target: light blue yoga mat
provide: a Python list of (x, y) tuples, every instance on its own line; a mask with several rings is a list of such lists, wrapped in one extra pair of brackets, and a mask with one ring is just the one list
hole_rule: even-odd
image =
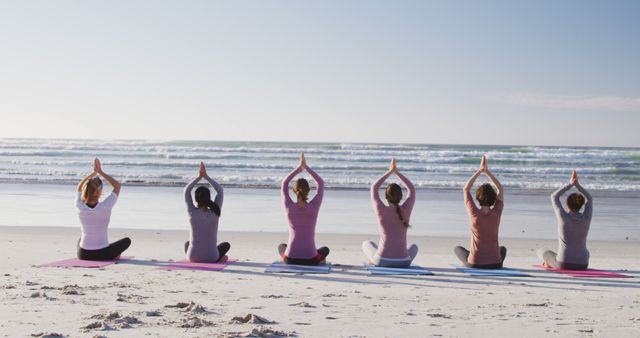
[(314, 274), (329, 274), (331, 269), (331, 265), (328, 261), (326, 264), (314, 266), (296, 265), (290, 264), (286, 264), (279, 261), (276, 261), (266, 268), (265, 272), (270, 273), (291, 273)]
[(417, 265), (411, 265), (410, 267), (404, 268), (384, 267), (380, 267), (373, 265), (365, 265), (365, 267), (371, 274), (376, 275), (433, 275), (433, 272), (422, 267)]
[(531, 275), (522, 272), (518, 270), (508, 268), (496, 269), (484, 269), (470, 268), (462, 266), (457, 265), (453, 265), (458, 271), (462, 272), (471, 276), (518, 276), (522, 277), (526, 276), (527, 277)]

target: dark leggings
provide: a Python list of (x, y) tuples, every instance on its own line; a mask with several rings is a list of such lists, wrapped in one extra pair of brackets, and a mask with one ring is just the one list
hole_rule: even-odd
[(95, 250), (89, 250), (81, 248), (79, 244), (81, 240), (78, 240), (77, 249), (77, 257), (82, 260), (104, 261), (113, 260), (120, 256), (124, 251), (128, 249), (131, 244), (130, 238), (126, 237), (110, 244), (109, 246), (101, 249)]
[(506, 247), (500, 245), (500, 250), (501, 262), (494, 264), (472, 264), (468, 263), (468, 257), (470, 252), (463, 247), (457, 246), (454, 250), (454, 252), (457, 257), (465, 266), (470, 268), (485, 269), (500, 269), (503, 267), (503, 263), (506, 257), (507, 251)]
[[(313, 258), (306, 259), (296, 258), (291, 258), (286, 256), (282, 254), (283, 261), (287, 264), (300, 265), (305, 265), (309, 266), (318, 265), (324, 262), (327, 256), (329, 255), (330, 251), (328, 247), (322, 247), (317, 250), (317, 255)], [(284, 247), (286, 250), (286, 244), (280, 244), (285, 246)]]
[[(219, 253), (219, 257), (218, 261), (220, 261), (226, 254), (230, 249), (230, 243), (226, 242), (221, 242), (221, 243), (217, 245), (217, 248)], [(188, 240), (184, 245), (184, 249), (185, 253), (187, 253), (190, 242)]]
[(557, 261), (557, 255), (555, 252), (548, 250), (543, 253), (543, 258), (547, 266), (558, 269), (569, 270), (585, 270), (588, 268), (588, 264), (578, 264), (562, 262)]

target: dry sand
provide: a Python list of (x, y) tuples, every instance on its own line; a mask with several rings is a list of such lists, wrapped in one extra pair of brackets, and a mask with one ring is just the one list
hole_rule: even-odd
[(219, 239), (231, 242), (230, 257), (240, 259), (222, 272), (157, 270), (157, 265), (171, 259), (182, 259), (181, 251), (188, 231), (111, 230), (112, 241), (126, 234), (132, 238), (133, 244), (126, 254), (136, 256), (135, 260), (101, 269), (70, 269), (37, 267), (42, 263), (73, 257), (79, 230), (72, 228), (0, 227), (0, 337), (54, 337), (58, 334), (65, 337), (278, 337), (289, 336), (312, 337), (399, 337), (438, 336), (451, 337), (484, 336), (559, 337), (572, 336), (639, 337), (640, 331), (640, 242), (590, 242), (591, 267), (620, 271), (637, 277), (630, 279), (595, 279), (575, 278), (534, 269), (531, 265), (539, 263), (534, 252), (539, 248), (555, 248), (556, 242), (547, 240), (502, 240), (509, 249), (506, 266), (525, 270), (533, 277), (470, 277), (456, 271), (450, 264), (457, 263), (451, 249), (458, 244), (468, 245), (468, 239), (411, 237), (421, 248), (416, 263), (435, 271), (436, 276), (371, 276), (361, 267), (364, 257), (360, 250), (360, 243), (375, 236), (349, 235), (318, 235), (317, 243), (331, 247), (330, 261), (334, 264), (330, 275), (289, 275), (264, 273), (265, 266), (276, 259), (276, 245), (286, 239), (285, 233), (221, 233)]

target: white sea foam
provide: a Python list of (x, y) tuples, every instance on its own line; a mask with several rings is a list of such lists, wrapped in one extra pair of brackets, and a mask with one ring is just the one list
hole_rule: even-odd
[(372, 181), (387, 169), (390, 158), (395, 156), (401, 169), (421, 188), (459, 188), (476, 169), (482, 154), (488, 154), (490, 167), (506, 186), (537, 190), (554, 188), (567, 180), (571, 170), (577, 169), (585, 185), (595, 190), (640, 191), (640, 149), (622, 148), (590, 148), (511, 146), (457, 146), (433, 145), (281, 143), (177, 141), (53, 140), (19, 139), (0, 139), (0, 180), (7, 182), (75, 182), (90, 169), (92, 157), (99, 156), (110, 172), (129, 184), (152, 185), (182, 185), (192, 177), (200, 160), (205, 161), (211, 173), (225, 184), (243, 187), (278, 187), (281, 180), (297, 162), (299, 152), (304, 151), (310, 164), (321, 174), (329, 186), (366, 189)]

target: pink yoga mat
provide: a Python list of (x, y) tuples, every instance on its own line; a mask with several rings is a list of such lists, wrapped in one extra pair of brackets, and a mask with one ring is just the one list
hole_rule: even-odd
[(633, 278), (633, 276), (630, 276), (608, 271), (592, 269), (580, 270), (567, 270), (547, 267), (540, 265), (536, 265), (534, 266), (545, 270), (563, 274), (569, 275), (573, 277), (600, 278)]
[[(82, 260), (75, 258), (70, 259), (62, 260), (40, 265), (40, 267), (68, 267), (91, 268), (102, 268), (113, 264), (119, 262), (116, 260), (104, 261), (100, 261)], [(133, 258), (133, 256), (123, 256), (118, 260), (124, 260)]]
[(214, 271), (221, 271), (229, 265), (238, 260), (236, 259), (229, 259), (225, 262), (209, 263), (199, 263), (186, 261), (186, 260), (175, 262), (159, 267), (159, 269), (166, 270), (191, 270)]

